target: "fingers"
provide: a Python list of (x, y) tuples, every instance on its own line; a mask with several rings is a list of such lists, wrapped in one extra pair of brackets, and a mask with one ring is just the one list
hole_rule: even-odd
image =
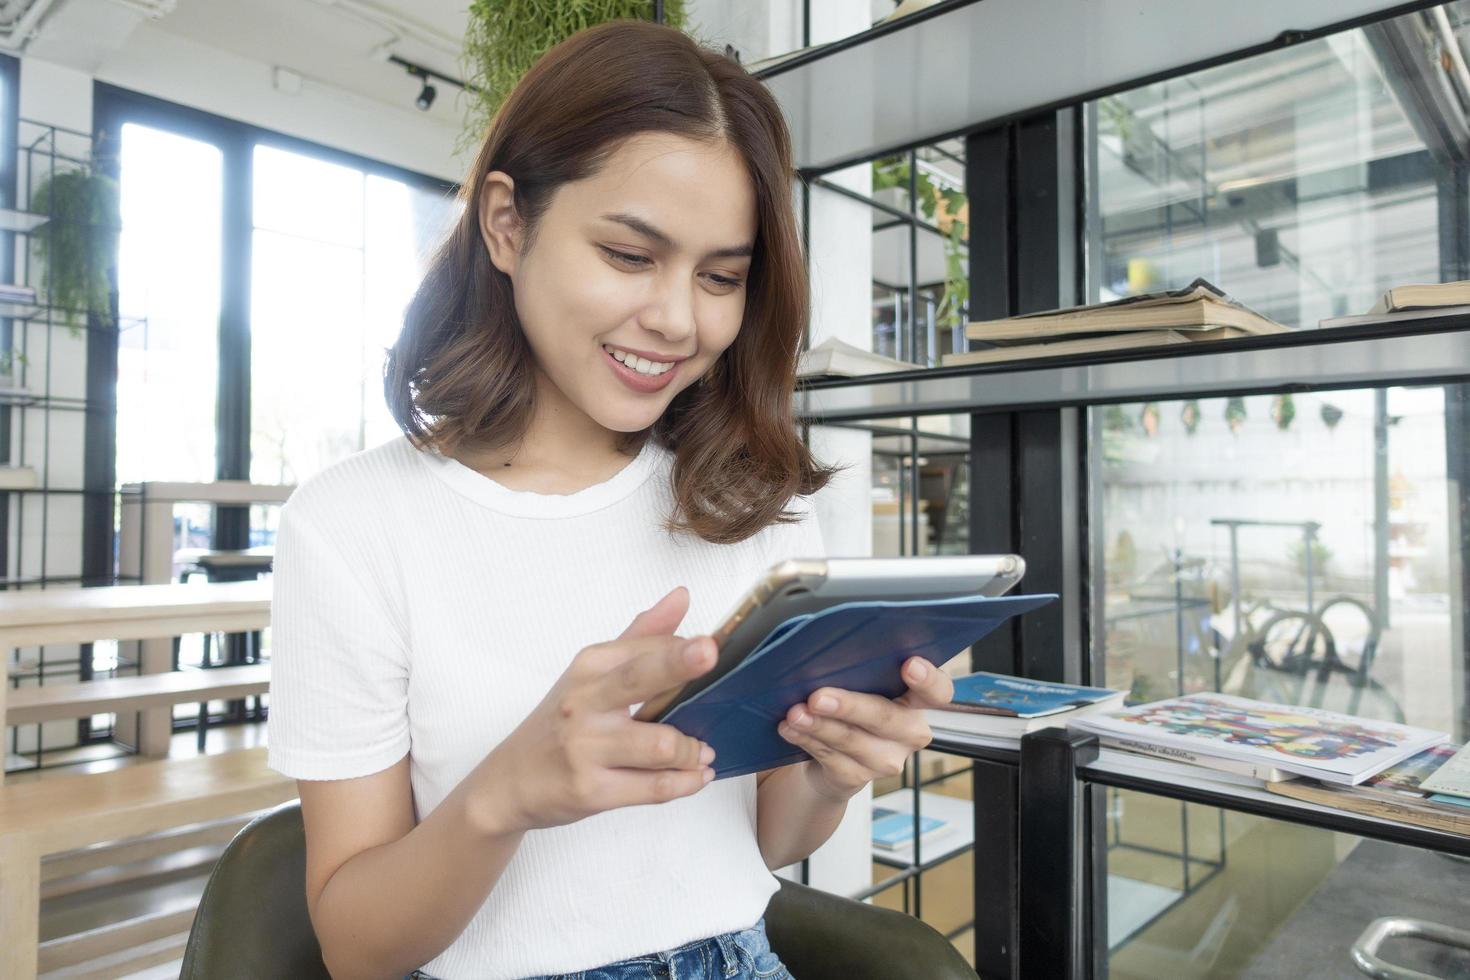
[(898, 742), (916, 751), (931, 740), (929, 728), (921, 714), (912, 707), (881, 696), (831, 688), (819, 688), (802, 704), (795, 705), (788, 713), (787, 722), (796, 722), (800, 711), (810, 714), (819, 724), (806, 731), (819, 732), (825, 730), (840, 731), (840, 728), (826, 728), (819, 723), (825, 720), (833, 720), (864, 730), (881, 739)]
[(634, 805), (659, 803), (694, 794), (708, 784), (714, 774), (712, 769), (705, 768), (696, 770), (668, 770), (654, 771), (630, 769), (609, 771), (607, 796), (613, 802), (609, 808)]
[(914, 657), (905, 665), (902, 675), (910, 689), (898, 699), (904, 705), (919, 708), (939, 708), (951, 703), (954, 693), (953, 679), (944, 671), (935, 667), (922, 657)]
[(682, 621), (687, 611), (689, 603), (689, 591), (683, 586), (678, 586), (663, 596), (651, 607), (639, 613), (617, 639), (623, 639), (639, 636), (649, 636), (673, 633)]
[(608, 749), (601, 761), (608, 768), (696, 770), (712, 763), (715, 756), (713, 748), (696, 738), (686, 735), (669, 724), (631, 723), (626, 727), (622, 726), (609, 737)]
[(913, 749), (908, 742), (897, 741), (877, 735), (845, 722), (812, 716), (797, 705), (778, 726), (778, 733), (788, 741), (804, 749), (834, 775), (845, 782), (859, 786), (877, 777), (899, 775)]
[(629, 655), (594, 679), (588, 697), (594, 710), (625, 709), (671, 688), (680, 686), (710, 669), (715, 663), (715, 644), (712, 638), (705, 636), (688, 639), (670, 636), (657, 636), (618, 641), (607, 646), (618, 646), (631, 651)]

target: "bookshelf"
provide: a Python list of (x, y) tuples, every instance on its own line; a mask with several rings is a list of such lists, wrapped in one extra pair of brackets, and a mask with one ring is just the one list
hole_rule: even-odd
[[(874, 846), (872, 850), (874, 861), (894, 867), (905, 868), (916, 865), (923, 867), (938, 863), (969, 850), (974, 844), (973, 801), (928, 791), (918, 793), (920, 814), (945, 820), (950, 828), (949, 832), (929, 843), (920, 840), (919, 858), (916, 862), (913, 842), (890, 849)], [(901, 789), (872, 798), (872, 805), (911, 815), (914, 813), (914, 795), (910, 789)]]

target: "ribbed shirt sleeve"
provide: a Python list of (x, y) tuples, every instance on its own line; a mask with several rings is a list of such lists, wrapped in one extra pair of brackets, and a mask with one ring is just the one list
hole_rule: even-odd
[(270, 705), (268, 725), (268, 763), (271, 769), (296, 779), (329, 780), (359, 777), (383, 770), (407, 754), (410, 746), (407, 644), (380, 588), (375, 587), (360, 558), (349, 558), (350, 550), (340, 536), (363, 532), (302, 507), (294, 499), (281, 508), (273, 572)]

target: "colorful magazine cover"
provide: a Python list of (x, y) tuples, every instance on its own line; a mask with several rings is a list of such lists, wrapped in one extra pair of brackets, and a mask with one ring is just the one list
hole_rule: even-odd
[(1070, 727), (1186, 749), (1200, 754), (1267, 762), (1280, 769), (1335, 783), (1355, 785), (1447, 738), (1444, 733), (1345, 715), (1314, 708), (1273, 704), (1223, 694), (1201, 693), (1134, 706), (1115, 713), (1084, 716), (1069, 722)]
[(1121, 696), (1121, 692), (1108, 689), (1036, 681), (985, 672), (978, 672), (954, 678), (954, 698), (945, 709), (1022, 718), (1034, 718), (1058, 713)]
[(1456, 755), (1456, 747), (1446, 744), (1437, 745), (1383, 771), (1365, 783), (1366, 787), (1395, 794), (1422, 798), (1428, 795), (1420, 784)]

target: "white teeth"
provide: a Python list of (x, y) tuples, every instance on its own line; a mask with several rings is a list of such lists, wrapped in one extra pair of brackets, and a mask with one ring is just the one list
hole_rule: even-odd
[(604, 345), (604, 349), (608, 351), (615, 359), (632, 369), (647, 375), (659, 375), (670, 369), (674, 365), (670, 363), (651, 362), (639, 356), (628, 354), (620, 350)]

